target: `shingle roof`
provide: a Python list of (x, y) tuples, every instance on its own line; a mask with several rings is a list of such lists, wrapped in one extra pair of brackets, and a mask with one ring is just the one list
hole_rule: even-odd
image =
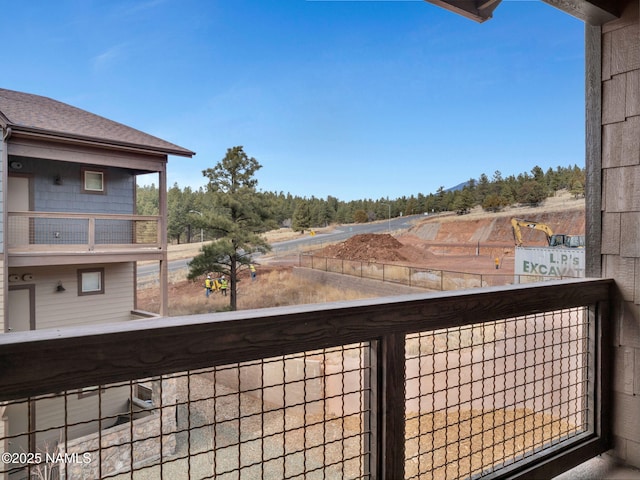
[(189, 150), (138, 130), (47, 97), (4, 89), (0, 89), (0, 123), (19, 131), (44, 133), (64, 138), (85, 140), (117, 146), (135, 147), (167, 154), (192, 157), (195, 153)]

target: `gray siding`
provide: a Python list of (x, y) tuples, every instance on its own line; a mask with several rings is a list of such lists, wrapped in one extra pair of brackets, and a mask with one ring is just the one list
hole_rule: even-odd
[(36, 429), (41, 430), (48, 430), (38, 434), (36, 441), (39, 448), (43, 448), (43, 444), (53, 444), (64, 437), (65, 423), (72, 426), (66, 429), (69, 440), (99, 431), (99, 423), (94, 419), (111, 417), (102, 423), (103, 430), (115, 425), (118, 414), (128, 414), (128, 402), (130, 390), (129, 386), (105, 389), (99, 397), (97, 393), (80, 398), (77, 392), (70, 392), (68, 396), (39, 400), (35, 404), (36, 414)]
[[(36, 287), (36, 329), (53, 328), (72, 325), (77, 326), (91, 324), (127, 321), (131, 320), (131, 311), (134, 307), (134, 267), (132, 263), (116, 263), (114, 264), (73, 266), (11, 269), (10, 273), (16, 273), (21, 277), (27, 273), (33, 275), (33, 283)], [(105, 294), (78, 296), (77, 270), (94, 267), (104, 268), (105, 274), (104, 286)], [(65, 292), (56, 292), (57, 282), (62, 282)]]
[(620, 298), (614, 305), (616, 322), (613, 326), (613, 416), (614, 454), (631, 465), (640, 467), (640, 364), (640, 189), (640, 74), (640, 27), (637, 2), (632, 2), (621, 18), (602, 26), (602, 115), (601, 119), (602, 137), (602, 217), (601, 259), (602, 275), (616, 280)]
[[(4, 314), (5, 310), (5, 299), (6, 283), (6, 279), (3, 273), (0, 276), (0, 334), (5, 331), (5, 318)], [(4, 257), (0, 254), (0, 273), (5, 271), (5, 264)]]
[(4, 253), (4, 215), (5, 211), (4, 198), (4, 187), (3, 180), (4, 176), (3, 174), (5, 166), (6, 154), (6, 146), (5, 142), (0, 139), (0, 255)]
[[(35, 284), (36, 300), (36, 329), (110, 322), (130, 321), (134, 302), (134, 265), (130, 263), (110, 264), (10, 269), (10, 273), (18, 274), (21, 279), (24, 274), (31, 274), (34, 280), (27, 282), (21, 280), (11, 284), (24, 283)], [(37, 436), (37, 442), (53, 443), (59, 440), (65, 423), (74, 424), (66, 430), (70, 439), (98, 431), (98, 424), (93, 419), (108, 416), (115, 416), (102, 425), (103, 430), (116, 423), (116, 415), (127, 411), (129, 392), (129, 386), (106, 390), (99, 398), (97, 394), (79, 398), (77, 392), (72, 392), (66, 397), (37, 401), (36, 407), (37, 429), (52, 429)], [(96, 267), (104, 269), (104, 294), (79, 296), (78, 291), (77, 270)], [(62, 282), (65, 292), (56, 292), (57, 282)], [(3, 281), (0, 277), (0, 289)], [(3, 303), (0, 297), (0, 308)]]
[[(105, 171), (105, 178), (106, 194), (82, 193), (82, 168), (91, 166), (72, 163), (21, 157), (11, 157), (20, 160), (24, 167), (19, 172), (33, 175), (33, 194), (34, 210), (42, 212), (71, 212), (125, 214), (135, 214), (134, 192), (135, 186), (135, 176), (128, 170), (117, 168), (99, 168)], [(62, 184), (56, 184), (54, 180), (59, 176)]]

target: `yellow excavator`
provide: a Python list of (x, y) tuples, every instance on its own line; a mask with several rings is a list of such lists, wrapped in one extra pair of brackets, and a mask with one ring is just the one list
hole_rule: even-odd
[(523, 242), (521, 228), (522, 227), (543, 231), (547, 240), (548, 246), (553, 247), (584, 248), (585, 244), (585, 237), (581, 235), (554, 234), (550, 227), (542, 223), (516, 218), (512, 218), (511, 222), (516, 246), (522, 246)]

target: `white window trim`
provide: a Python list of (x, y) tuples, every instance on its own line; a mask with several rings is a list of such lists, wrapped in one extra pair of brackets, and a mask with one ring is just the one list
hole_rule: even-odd
[[(104, 194), (106, 192), (105, 183), (105, 172), (101, 170), (93, 169), (82, 169), (82, 184), (83, 192), (88, 193)], [(100, 185), (99, 187), (91, 185), (90, 179), (96, 180), (99, 178), (100, 180)]]
[[(78, 296), (105, 294), (105, 279), (104, 268), (92, 268), (90, 269), (84, 269), (78, 270)], [(85, 274), (96, 274), (97, 272), (98, 276), (98, 281), (99, 283), (98, 288), (90, 289), (85, 290)]]

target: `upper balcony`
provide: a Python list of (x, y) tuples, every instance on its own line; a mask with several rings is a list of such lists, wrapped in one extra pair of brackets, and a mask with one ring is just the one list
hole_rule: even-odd
[(0, 408), (5, 424), (0, 423), (1, 475), (30, 477), (55, 468), (62, 478), (244, 478), (339, 478), (384, 479), (550, 478), (606, 450), (610, 444), (610, 306), (615, 299), (612, 280), (582, 279), (325, 304), (275, 308), (11, 333), (0, 337)]
[(39, 212), (9, 212), (7, 232), (9, 267), (44, 265), (75, 264), (121, 261), (158, 260), (163, 258), (161, 231), (161, 216), (110, 214), (66, 213)]

